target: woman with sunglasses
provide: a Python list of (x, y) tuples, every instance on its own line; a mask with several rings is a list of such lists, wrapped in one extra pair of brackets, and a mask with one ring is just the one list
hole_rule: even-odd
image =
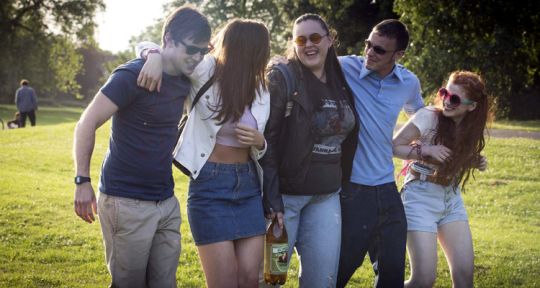
[(299, 287), (335, 287), (340, 253), (341, 233), (341, 212), (339, 196), (343, 174), (350, 173), (357, 131), (357, 122), (351, 94), (346, 82), (334, 48), (335, 34), (318, 14), (305, 14), (296, 19), (293, 26), (293, 41), (288, 54), (288, 66), (293, 75), (295, 89), (293, 95), (287, 95), (286, 78), (275, 68), (269, 72), (269, 89), (271, 96), (271, 111), (265, 132), (265, 137), (268, 143), (268, 150), (261, 163), (264, 171), (264, 188), (265, 212), (268, 218), (278, 217), (278, 221), (285, 224), (288, 233), (289, 255), (295, 247), (300, 263)]
[(406, 213), (408, 229), (407, 244), (411, 268), (411, 278), (405, 282), (405, 287), (432, 287), (436, 279), (437, 253), (437, 239), (439, 241), (449, 264), (454, 287), (473, 287), (474, 254), (470, 229), (467, 215), (461, 195), (459, 185), (463, 189), (476, 168), (483, 172), (487, 167), (487, 159), (480, 154), (485, 146), (484, 131), (490, 115), (490, 108), (484, 82), (480, 76), (472, 72), (464, 71), (456, 71), (451, 74), (445, 87), (438, 91), (438, 105), (421, 108), (397, 134), (393, 141), (394, 156), (410, 161), (402, 191), (402, 198)]
[[(262, 170), (257, 161), (265, 152), (266, 146), (263, 133), (270, 111), (270, 97), (266, 88), (265, 69), (269, 56), (269, 33), (264, 24), (254, 21), (237, 19), (229, 22), (218, 34), (213, 42), (216, 46), (214, 51), (206, 56), (189, 77), (196, 93), (211, 78), (216, 80), (203, 95), (193, 108), (174, 152), (175, 159), (191, 172), (188, 196), (188, 218), (192, 234), (199, 253), (206, 279), (207, 287), (256, 287), (258, 283), (258, 274), (263, 255), (265, 224), (261, 194)], [(151, 56), (141, 71), (141, 76), (147, 86), (159, 80), (161, 59)], [(207, 52), (206, 47), (192, 46), (180, 43), (186, 47), (185, 52), (197, 56)], [(141, 49), (156, 48), (151, 45), (138, 45)], [(195, 92), (189, 98), (193, 100)]]

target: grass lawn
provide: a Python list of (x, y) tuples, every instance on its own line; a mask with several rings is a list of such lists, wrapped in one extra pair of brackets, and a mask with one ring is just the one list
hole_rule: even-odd
[[(71, 122), (75, 122), (79, 119), (80, 115), (83, 110), (82, 108), (68, 107), (40, 107), (36, 113), (36, 124), (41, 126), (42, 125), (54, 125), (58, 124)], [(7, 121), (14, 119), (14, 115), (17, 110), (14, 105), (0, 105), (0, 118), (4, 121), (4, 125), (6, 125)], [(27, 119), (26, 125), (29, 126), (29, 120)]]
[[(108, 284), (109, 276), (105, 266), (99, 224), (95, 223), (90, 225), (77, 218), (73, 211), (73, 166), (71, 154), (73, 130), (81, 110), (73, 108), (43, 108), (38, 113), (38, 127), (0, 131), (0, 250), (0, 287), (104, 287)], [(477, 173), (464, 197), (470, 218), (476, 254), (475, 265), (475, 287), (540, 287), (540, 244), (538, 237), (540, 230), (540, 141), (527, 139), (502, 139), (490, 138), (485, 153), (489, 159), (490, 167), (486, 173)], [(187, 181), (185, 177), (175, 172), (176, 193), (181, 203), (183, 222), (181, 228), (182, 236), (182, 252), (177, 274), (179, 287), (204, 287), (204, 277), (190, 232), (186, 214)], [(109, 124), (98, 130), (98, 137), (92, 163), (92, 174), (95, 188), (99, 173), (99, 168), (108, 144)], [(367, 258), (362, 268), (358, 270), (351, 282), (350, 287), (371, 287), (373, 278)], [(448, 268), (444, 256), (440, 254), (436, 287), (451, 287)], [(284, 287), (297, 287), (298, 265), (294, 256), (288, 282)], [(0, 118), (10, 119), (14, 111), (13, 106), (0, 105)]]

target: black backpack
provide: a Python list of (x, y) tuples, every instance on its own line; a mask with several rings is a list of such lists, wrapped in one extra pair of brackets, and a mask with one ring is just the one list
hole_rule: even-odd
[(297, 93), (296, 88), (296, 83), (293, 72), (287, 64), (281, 63), (274, 65), (273, 68), (277, 69), (282, 75), (285, 80), (286, 84), (286, 89), (287, 89), (286, 93), (287, 97), (287, 104), (285, 114), (284, 116), (285, 118), (289, 116), (293, 106), (292, 95), (295, 93)]

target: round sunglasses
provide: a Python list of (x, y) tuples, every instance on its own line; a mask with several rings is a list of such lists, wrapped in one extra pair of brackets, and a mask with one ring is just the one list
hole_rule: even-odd
[(304, 46), (306, 45), (308, 40), (314, 44), (318, 44), (321, 42), (322, 38), (328, 35), (328, 33), (322, 35), (318, 33), (313, 33), (308, 36), (309, 37), (303, 36), (297, 36), (294, 40), (295, 44), (299, 46)]
[(450, 106), (455, 107), (457, 107), (461, 105), (461, 104), (466, 105), (470, 105), (476, 102), (462, 97), (456, 94), (452, 94), (449, 90), (443, 87), (444, 88), (440, 88), (438, 92), (438, 96), (442, 98), (444, 102), (447, 99), (449, 99)]
[(212, 50), (213, 50), (214, 47), (209, 42), (208, 47), (203, 48), (187, 44), (180, 39), (179, 42), (187, 49), (185, 49), (187, 54), (190, 55), (194, 55), (198, 53), (200, 53), (202, 57), (203, 56), (205, 55)]

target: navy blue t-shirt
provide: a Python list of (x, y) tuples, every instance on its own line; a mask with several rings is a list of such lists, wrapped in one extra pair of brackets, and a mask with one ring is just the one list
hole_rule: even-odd
[(177, 127), (183, 111), (183, 104), (191, 88), (190, 80), (183, 76), (172, 76), (164, 73), (160, 92), (151, 92), (137, 86), (137, 77), (144, 63), (142, 59), (134, 59), (120, 66), (115, 70), (100, 91), (119, 107), (118, 111), (113, 115), (109, 146), (102, 167), (99, 189), (102, 193), (110, 195), (145, 200), (163, 200), (172, 196), (174, 192), (174, 184), (172, 174), (172, 152), (176, 144)]

